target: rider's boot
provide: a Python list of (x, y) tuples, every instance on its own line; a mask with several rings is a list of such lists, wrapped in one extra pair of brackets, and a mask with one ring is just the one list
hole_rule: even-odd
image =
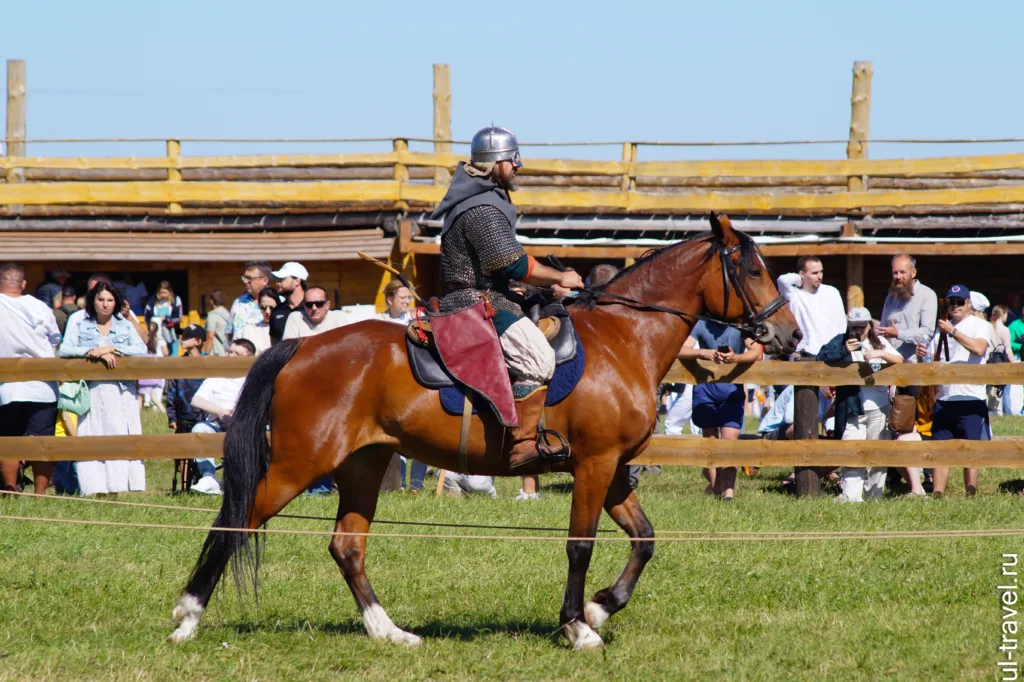
[(510, 430), (513, 440), (509, 460), (510, 468), (516, 468), (529, 463), (541, 456), (556, 458), (564, 454), (564, 447), (560, 446), (553, 447), (546, 445), (542, 448), (538, 448), (538, 431), (543, 412), (547, 391), (547, 386), (540, 386), (524, 397), (516, 400), (516, 404), (519, 426)]

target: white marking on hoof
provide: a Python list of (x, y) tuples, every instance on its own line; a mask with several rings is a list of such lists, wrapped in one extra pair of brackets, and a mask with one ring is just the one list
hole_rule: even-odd
[(595, 602), (588, 602), (585, 606), (584, 611), (585, 619), (588, 625), (595, 630), (598, 629), (607, 621), (611, 614), (601, 605)]
[(173, 644), (180, 644), (190, 639), (194, 636), (199, 621), (205, 609), (196, 597), (190, 594), (184, 594), (178, 601), (172, 613), (172, 619), (180, 624), (175, 631), (168, 637)]
[(571, 643), (574, 650), (580, 651), (604, 648), (604, 643), (600, 636), (586, 623), (578, 621), (572, 621), (564, 626), (564, 632)]
[(421, 638), (413, 634), (400, 629), (391, 620), (380, 604), (373, 604), (362, 612), (365, 627), (369, 636), (377, 640), (385, 640), (411, 647), (419, 646), (422, 642)]

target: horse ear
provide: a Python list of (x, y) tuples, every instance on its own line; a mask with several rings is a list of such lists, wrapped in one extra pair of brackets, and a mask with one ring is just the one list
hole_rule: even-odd
[(713, 212), (709, 216), (712, 231), (717, 241), (726, 244), (731, 244), (737, 241), (729, 217), (723, 214), (719, 215)]

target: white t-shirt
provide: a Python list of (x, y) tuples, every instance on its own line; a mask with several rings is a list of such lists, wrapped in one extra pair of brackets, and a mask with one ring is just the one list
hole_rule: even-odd
[[(884, 385), (877, 385), (873, 386), (864, 386), (860, 388), (860, 396), (864, 410), (879, 410), (887, 408), (889, 403), (889, 387)], [(900, 354), (885, 337), (878, 337), (882, 345), (881, 351), (898, 355)], [(868, 361), (873, 372), (878, 372), (886, 362), (878, 357)], [(859, 350), (850, 354), (853, 361), (858, 362), (864, 362), (864, 350)], [(869, 341), (862, 345), (862, 349), (871, 347)]]
[[(52, 308), (30, 295), (23, 295), (16, 297), (0, 294), (0, 358), (55, 358), (55, 348), (60, 342), (61, 337)], [(0, 405), (17, 402), (53, 403), (57, 401), (57, 382), (31, 381), (27, 382), (0, 382)]]
[[(986, 385), (958, 384), (946, 384), (938, 386), (937, 401), (987, 400)], [(982, 338), (988, 341), (990, 337), (991, 324), (972, 315), (968, 315), (959, 323), (955, 325), (956, 331), (962, 336), (973, 339)], [(982, 364), (986, 353), (975, 355), (961, 345), (949, 333), (947, 337), (949, 350), (949, 364)], [(940, 335), (938, 330), (927, 348), (929, 357), (934, 357), (934, 353), (937, 347)], [(939, 357), (940, 362), (945, 362), (945, 356), (941, 353)]]
[(246, 339), (252, 342), (256, 349), (257, 356), (271, 347), (270, 329), (270, 325), (261, 320), (259, 323), (246, 323), (242, 330), (236, 333), (232, 340)]
[(351, 321), (341, 310), (331, 310), (320, 324), (312, 326), (304, 311), (298, 314), (289, 315), (281, 340), (313, 336), (346, 325)]
[(233, 410), (236, 405), (246, 377), (237, 378), (213, 378), (205, 379), (192, 398), (198, 398), (210, 402), (222, 409)]
[(777, 282), (779, 291), (786, 297), (791, 312), (795, 317), (802, 332), (803, 336), (796, 350), (804, 351), (813, 355), (824, 345), (837, 335), (845, 332), (847, 325), (845, 308), (842, 297), (836, 288), (822, 283), (816, 292), (811, 293), (800, 288), (801, 283), (800, 274), (789, 273), (780, 276)]

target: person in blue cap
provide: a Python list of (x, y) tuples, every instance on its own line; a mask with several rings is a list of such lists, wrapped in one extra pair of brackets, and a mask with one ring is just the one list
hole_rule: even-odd
[[(916, 353), (920, 361), (933, 361), (960, 364), (982, 364), (989, 345), (989, 324), (971, 313), (970, 291), (965, 285), (951, 286), (946, 295), (949, 306), (949, 320), (937, 320), (937, 331), (929, 345), (919, 344)], [(936, 405), (933, 411), (932, 438), (937, 441), (955, 439), (986, 440), (988, 429), (988, 416), (985, 385), (948, 384), (938, 386)], [(934, 468), (933, 496), (938, 497), (944, 495), (949, 476), (949, 468)], [(965, 491), (968, 496), (976, 494), (978, 482), (978, 469), (964, 468)], [(948, 357), (944, 346), (939, 340), (944, 335), (948, 343)]]

